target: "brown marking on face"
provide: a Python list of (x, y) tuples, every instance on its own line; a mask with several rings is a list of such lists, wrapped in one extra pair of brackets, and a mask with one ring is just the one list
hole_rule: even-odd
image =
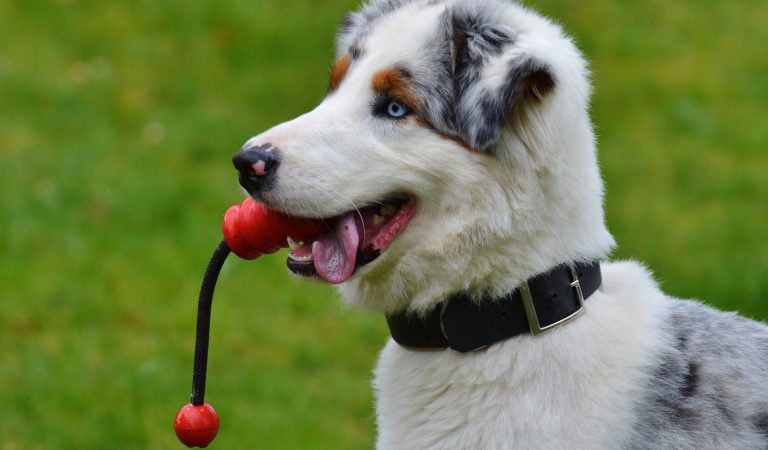
[(416, 117), (416, 124), (436, 134), (442, 138), (449, 140), (457, 144), (462, 147), (466, 150), (475, 153), (479, 153), (482, 151), (474, 147), (470, 144), (461, 138), (461, 137), (443, 132), (437, 129), (429, 122), (421, 117)]
[(391, 68), (379, 70), (372, 78), (372, 87), (377, 93), (394, 98), (400, 101), (413, 111), (418, 112), (422, 105), (421, 101), (414, 91), (410, 88), (408, 83), (410, 75), (401, 69)]
[(331, 70), (329, 89), (328, 88), (329, 93), (335, 91), (339, 86), (345, 77), (346, 75), (352, 60), (350, 53), (345, 53), (338, 59), (334, 65)]

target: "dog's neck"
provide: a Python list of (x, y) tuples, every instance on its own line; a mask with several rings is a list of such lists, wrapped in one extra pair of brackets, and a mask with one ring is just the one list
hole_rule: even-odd
[(476, 299), (463, 294), (454, 295), (425, 314), (418, 316), (406, 310), (386, 315), (392, 338), (403, 347), (416, 350), (429, 350), (449, 348), (461, 352), (476, 351), (512, 337), (528, 333), (539, 336), (577, 318), (584, 309), (584, 302), (603, 284), (599, 262), (571, 265), (561, 265), (523, 282), (521, 286), (501, 298), (488, 297)]

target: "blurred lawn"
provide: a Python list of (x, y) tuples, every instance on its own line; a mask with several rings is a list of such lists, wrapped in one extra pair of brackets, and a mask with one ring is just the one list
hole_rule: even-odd
[[(249, 136), (311, 108), (324, 94), (335, 25), (357, 1), (304, 0), (230, 1), (0, 1), (0, 285), (0, 449), (178, 449), (171, 426), (173, 415), (188, 397), (196, 295), (204, 266), (220, 235), (219, 220), (227, 205), (242, 200), (228, 159)], [(614, 256), (645, 260), (672, 295), (703, 298), (724, 309), (738, 309), (755, 318), (768, 319), (768, 208), (768, 52), (768, 4), (763, 0), (612, 1), (532, 0), (528, 3), (565, 24), (593, 63), (596, 94), (593, 106), (607, 186), (608, 221), (620, 245)], [(370, 448), (374, 437), (370, 371), (387, 332), (378, 315), (344, 310), (329, 287), (292, 280), (283, 268), (283, 256), (246, 263), (232, 259), (225, 269), (214, 309), (209, 397), (224, 421), (215, 448), (334, 449)]]

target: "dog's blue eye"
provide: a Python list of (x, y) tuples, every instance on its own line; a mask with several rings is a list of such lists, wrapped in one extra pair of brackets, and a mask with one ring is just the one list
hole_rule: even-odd
[(405, 116), (410, 112), (408, 108), (397, 100), (392, 100), (387, 103), (386, 109), (386, 114), (393, 118), (401, 118)]

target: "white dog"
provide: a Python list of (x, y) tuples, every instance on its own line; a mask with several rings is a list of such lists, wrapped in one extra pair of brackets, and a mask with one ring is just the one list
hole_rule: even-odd
[(588, 107), (590, 92), (585, 62), (576, 47), (557, 25), (516, 4), (500, 0), (375, 0), (346, 18), (338, 36), (338, 55), (327, 96), (315, 110), (250, 139), (234, 160), (246, 191), (271, 207), (292, 215), (326, 218), (329, 232), (292, 245), (287, 266), (295, 273), (337, 284), (347, 301), (386, 313), (394, 339), (383, 350), (375, 375), (379, 449), (621, 449), (768, 449), (768, 327), (694, 302), (673, 299), (662, 293), (645, 268), (636, 262), (604, 262), (615, 243), (604, 224), (601, 183)]

